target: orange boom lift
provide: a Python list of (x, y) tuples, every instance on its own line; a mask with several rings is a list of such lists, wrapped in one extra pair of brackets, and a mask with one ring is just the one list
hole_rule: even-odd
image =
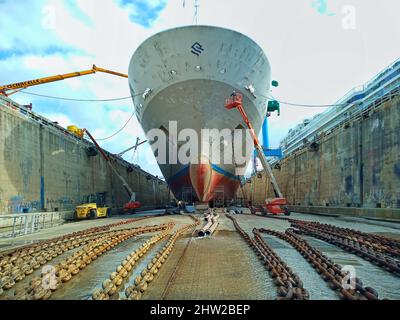
[(258, 154), (264, 169), (266, 173), (269, 177), (271, 181), (276, 198), (272, 199), (266, 199), (266, 208), (268, 212), (277, 215), (283, 214), (290, 215), (290, 213), (286, 205), (288, 204), (286, 198), (284, 198), (282, 193), (273, 174), (272, 169), (267, 160), (262, 147), (259, 142), (252, 125), (247, 115), (244, 110), (242, 102), (243, 102), (243, 95), (235, 92), (233, 92), (230, 99), (227, 100), (225, 104), (225, 108), (229, 110), (234, 109), (238, 109), (242, 117), (249, 129), (253, 140), (254, 145)]

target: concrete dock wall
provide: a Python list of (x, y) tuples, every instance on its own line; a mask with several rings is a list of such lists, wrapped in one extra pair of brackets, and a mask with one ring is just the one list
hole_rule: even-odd
[[(318, 151), (311, 151), (305, 147), (280, 161), (274, 173), (283, 192), (291, 205), (311, 207), (380, 208), (400, 208), (400, 97), (376, 105), (376, 106), (362, 114), (357, 118), (348, 121), (329, 134), (320, 139)], [(273, 198), (272, 189), (267, 178), (263, 175), (252, 177), (252, 184), (246, 184), (245, 191), (249, 200), (256, 204), (261, 204), (267, 196)]]
[[(26, 211), (65, 211), (72, 210), (76, 205), (81, 203), (85, 196), (98, 193), (106, 193), (106, 204), (116, 207), (122, 207), (129, 199), (118, 178), (112, 174), (111, 170), (105, 161), (100, 155), (89, 157), (86, 152), (87, 148), (93, 145), (72, 135), (63, 128), (16, 104), (6, 98), (1, 97), (0, 102), (0, 214), (7, 214)], [(136, 198), (146, 206), (162, 205), (168, 203), (168, 189), (166, 183), (121, 159), (113, 157), (113, 161), (117, 169), (124, 177), (136, 193)]]

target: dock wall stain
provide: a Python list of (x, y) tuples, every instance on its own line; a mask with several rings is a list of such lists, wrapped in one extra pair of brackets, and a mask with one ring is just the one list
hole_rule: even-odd
[[(0, 105), (0, 214), (7, 214), (26, 211), (39, 211), (70, 210), (82, 202), (83, 198), (91, 194), (106, 193), (106, 203), (114, 207), (122, 207), (129, 199), (119, 180), (114, 176), (109, 167), (101, 156), (88, 157), (86, 153), (87, 145), (43, 124), (39, 121), (34, 121), (24, 116), (17, 110), (13, 110)], [(129, 172), (126, 163), (115, 159), (114, 164), (136, 193), (136, 199), (146, 205), (165, 205), (168, 201), (168, 190), (166, 185), (153, 177), (149, 179), (147, 173), (136, 168)]]
[[(367, 114), (345, 126), (339, 128), (323, 138), (319, 150), (312, 153), (305, 148), (280, 161), (280, 170), (275, 169), (274, 173), (284, 194), (292, 205), (311, 206), (331, 206), (373, 208), (400, 208), (400, 97), (386, 102)], [(252, 177), (252, 184), (246, 184), (245, 192), (253, 203), (260, 204), (268, 197), (274, 197), (268, 180), (263, 174), (262, 178)]]

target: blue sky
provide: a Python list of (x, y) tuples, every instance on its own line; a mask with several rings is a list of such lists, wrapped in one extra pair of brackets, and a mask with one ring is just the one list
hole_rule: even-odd
[[(281, 100), (307, 104), (332, 104), (352, 88), (366, 82), (400, 55), (400, 20), (397, 16), (400, 11), (400, 2), (392, 0), (294, 0), (199, 0), (199, 23), (232, 28), (250, 36), (263, 47), (271, 62), (273, 78), (279, 80), (281, 86), (272, 93)], [(0, 0), (0, 84), (11, 83), (56, 74), (87, 69), (93, 64), (126, 73), (132, 53), (146, 38), (164, 29), (193, 23), (193, 0), (186, 0), (185, 9), (181, 0)], [(34, 110), (63, 125), (75, 124), (89, 129), (99, 138), (110, 135), (122, 126), (133, 112), (132, 101), (105, 103), (87, 103), (50, 100), (19, 93), (12, 98), (23, 104), (33, 102)], [(96, 99), (130, 96), (127, 80), (103, 74), (97, 74), (30, 88), (30, 92), (73, 98)], [(276, 147), (289, 130), (302, 120), (324, 110), (317, 108), (311, 109), (282, 106), (282, 116), (271, 118), (270, 125), (271, 146)], [(117, 138), (102, 143), (103, 147), (116, 153), (134, 144), (137, 136), (144, 138), (144, 134), (135, 118)], [(141, 167), (157, 175), (161, 174), (148, 146), (141, 148), (138, 163)], [(349, 13), (354, 9), (354, 28), (347, 29), (343, 26)], [(132, 153), (125, 155), (128, 161), (132, 160)]]

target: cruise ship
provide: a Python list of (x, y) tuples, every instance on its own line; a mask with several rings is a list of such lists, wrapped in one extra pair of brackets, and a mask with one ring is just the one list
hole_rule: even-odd
[[(199, 150), (188, 164), (169, 158), (171, 140), (170, 123), (176, 123), (177, 132), (187, 129), (194, 129), (200, 138), (202, 129), (217, 129), (244, 130), (246, 126), (238, 110), (227, 110), (224, 106), (226, 100), (234, 92), (243, 94), (243, 105), (257, 135), (267, 114), (267, 105), (271, 82), (270, 64), (262, 48), (250, 38), (238, 32), (219, 27), (193, 25), (164, 31), (145, 40), (134, 53), (129, 66), (129, 83), (138, 120), (146, 134), (153, 129), (161, 129), (169, 139), (166, 145), (167, 162), (158, 161), (161, 170), (176, 198), (183, 201), (210, 204), (217, 199), (225, 203), (234, 199), (241, 180), (235, 163), (226, 163), (223, 159), (217, 161), (203, 150), (211, 150), (211, 154), (220, 150), (222, 156), (225, 151), (240, 152), (219, 141), (198, 141)], [(185, 141), (181, 141), (173, 140), (178, 151), (185, 146)], [(246, 166), (252, 154), (250, 154), (242, 167)], [(159, 156), (159, 151), (153, 148), (155, 155)]]

